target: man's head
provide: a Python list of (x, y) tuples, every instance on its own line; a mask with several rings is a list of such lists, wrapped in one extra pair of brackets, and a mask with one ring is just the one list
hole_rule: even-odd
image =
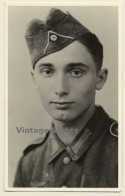
[(95, 91), (101, 89), (106, 80), (107, 74), (107, 70), (105, 69), (101, 70), (103, 55), (103, 48), (96, 36), (70, 15), (66, 15), (59, 10), (52, 10), (50, 14), (45, 23), (39, 21), (31, 22), (28, 28), (26, 37), (31, 56), (33, 69), (32, 74), (33, 79), (40, 94), (41, 100), (45, 108), (52, 117), (57, 120), (64, 121), (71, 121), (77, 118), (85, 113), (89, 109), (95, 105)]

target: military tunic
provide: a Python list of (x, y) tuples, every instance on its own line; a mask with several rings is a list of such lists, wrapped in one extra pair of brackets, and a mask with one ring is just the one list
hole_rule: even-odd
[(82, 130), (76, 137), (70, 145), (65, 145), (58, 137), (56, 133), (49, 132), (26, 148), (19, 162), (16, 174), (14, 183), (14, 187), (87, 187), (96, 188), (100, 187), (105, 188), (118, 187), (118, 141), (117, 122), (109, 117), (107, 113), (103, 109), (101, 106), (98, 106), (95, 113), (86, 125)]

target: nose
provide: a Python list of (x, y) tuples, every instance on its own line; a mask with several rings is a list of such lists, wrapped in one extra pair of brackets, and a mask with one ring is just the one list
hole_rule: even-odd
[(57, 78), (55, 86), (56, 86), (55, 90), (55, 94), (61, 96), (69, 94), (69, 87), (67, 77), (63, 74), (59, 74)]

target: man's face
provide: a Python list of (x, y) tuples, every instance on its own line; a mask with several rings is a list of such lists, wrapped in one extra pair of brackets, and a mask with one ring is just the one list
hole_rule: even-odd
[(91, 107), (95, 104), (95, 92), (98, 76), (96, 69), (96, 66), (91, 54), (90, 54), (85, 46), (79, 42), (75, 41), (63, 49), (57, 52), (51, 54), (41, 59), (36, 63), (34, 72), (32, 73), (35, 83), (40, 95), (41, 101), (43, 105), (48, 112), (52, 117), (53, 119), (61, 121), (70, 121), (74, 120), (82, 115)]

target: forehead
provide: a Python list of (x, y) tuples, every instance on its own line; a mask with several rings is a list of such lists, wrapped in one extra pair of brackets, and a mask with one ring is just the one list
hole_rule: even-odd
[(69, 64), (75, 62), (73, 63), (81, 62), (91, 67), (91, 66), (95, 66), (95, 63), (91, 54), (88, 50), (86, 46), (82, 44), (78, 41), (76, 40), (61, 50), (58, 51), (54, 53), (48, 55), (42, 58), (38, 61), (37, 62), (35, 66), (36, 67), (43, 63), (43, 64), (48, 63), (55, 65), (55, 66), (58, 65), (58, 66), (62, 64), (64, 66), (65, 64), (65, 66)]

